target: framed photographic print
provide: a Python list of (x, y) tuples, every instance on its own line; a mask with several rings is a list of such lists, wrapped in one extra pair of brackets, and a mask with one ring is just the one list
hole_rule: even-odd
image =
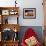
[(2, 15), (9, 15), (9, 10), (2, 10)]
[(11, 10), (9, 11), (10, 15), (14, 15), (15, 10), (14, 12), (14, 10)]
[(24, 8), (23, 11), (23, 18), (26, 19), (35, 19), (36, 17), (36, 8)]
[(18, 12), (14, 10), (10, 10), (9, 13), (11, 15), (17, 15)]

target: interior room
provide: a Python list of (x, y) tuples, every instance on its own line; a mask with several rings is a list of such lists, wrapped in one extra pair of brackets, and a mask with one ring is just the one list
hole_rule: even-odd
[(46, 30), (46, 15), (45, 17), (46, 13), (46, 4), (45, 0), (0, 0), (0, 46), (46, 46), (46, 32), (45, 34)]

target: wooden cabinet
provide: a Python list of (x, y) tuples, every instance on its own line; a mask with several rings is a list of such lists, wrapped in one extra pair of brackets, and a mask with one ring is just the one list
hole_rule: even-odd
[[(2, 33), (0, 35), (1, 35), (1, 38), (0, 39), (2, 40), (0, 41), (0, 46), (18, 46), (19, 39), (17, 39), (18, 37), (17, 35), (18, 35), (18, 32), (20, 28), (19, 23), (18, 23), (18, 18), (19, 18), (19, 7), (0, 7), (0, 32)], [(10, 22), (11, 22), (11, 24), (9, 24), (9, 21), (8, 21), (9, 17), (15, 17), (16, 18), (16, 20), (13, 18), (12, 19), (10, 18), (11, 20)], [(15, 23), (12, 23), (11, 21), (13, 21), (12, 19), (14, 19), (14, 21)], [(6, 33), (5, 35), (3, 34)], [(12, 34), (10, 34), (12, 32)], [(7, 35), (6, 37), (5, 35)], [(9, 40), (7, 41), (7, 40)], [(10, 33), (9, 33), (10, 32)], [(3, 36), (4, 35), (4, 36)], [(2, 36), (3, 36), (3, 37)], [(11, 37), (11, 38), (10, 37)], [(17, 38), (16, 38), (17, 37)], [(9, 38), (10, 38), (10, 39)]]
[[(2, 25), (0, 25), (1, 27), (0, 29), (1, 29), (1, 41), (0, 41), (1, 43), (0, 44), (1, 46), (18, 46), (19, 40), (17, 34), (16, 34), (17, 40), (16, 39), (15, 36), (13, 36), (13, 33), (17, 33), (19, 30), (20, 29), (20, 26), (19, 25), (15, 25), (15, 24), (2, 24)], [(13, 31), (13, 33), (10, 35), (11, 34), (6, 32), (6, 30), (3, 30), (7, 28), (12, 30), (10, 30), (11, 33)], [(6, 35), (9, 35), (10, 36), (10, 40), (9, 37), (5, 41)], [(16, 32), (14, 31), (15, 28), (17, 30)], [(6, 32), (6, 35), (3, 33)], [(2, 34), (4, 37), (2, 37)], [(5, 36), (4, 35), (5, 35)], [(12, 35), (12, 36), (11, 35)], [(5, 38), (4, 37), (5, 37)], [(8, 39), (8, 40), (7, 40)]]

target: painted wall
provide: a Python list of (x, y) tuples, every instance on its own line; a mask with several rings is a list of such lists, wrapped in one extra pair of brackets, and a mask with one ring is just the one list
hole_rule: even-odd
[[(43, 26), (43, 9), (42, 2), (44, 1), (40, 0), (20, 0), (22, 1), (18, 0), (17, 1), (18, 4), (16, 5), (20, 7), (19, 10), (19, 16), (20, 14), (19, 19), (19, 24), (22, 26)], [(36, 8), (36, 19), (23, 19), (23, 8)], [(6, 0), (0, 0), (0, 6), (2, 7), (6, 6), (5, 7), (15, 6), (15, 5), (14, 1), (16, 0), (8, 0), (10, 1)], [(11, 21), (14, 22), (16, 21)], [(11, 16), (10, 18), (12, 18)], [(9, 18), (9, 20), (10, 20), (10, 19)], [(9, 21), (9, 23), (10, 23), (10, 22)]]

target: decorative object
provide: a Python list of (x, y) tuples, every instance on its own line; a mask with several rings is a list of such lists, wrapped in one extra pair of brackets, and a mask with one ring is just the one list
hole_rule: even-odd
[(14, 14), (14, 10), (10, 10), (10, 15), (13, 15)]
[(35, 19), (36, 17), (36, 8), (24, 8), (23, 11), (23, 18), (26, 19)]
[(15, 27), (14, 32), (17, 32), (17, 29)]
[(27, 45), (28, 46), (34, 46), (38, 43), (38, 39), (37, 41), (36, 37), (32, 36), (33, 37), (29, 37), (29, 38), (25, 40), (25, 42)]
[(14, 32), (13, 40), (16, 41), (14, 40), (18, 40), (18, 32)]
[(1, 32), (3, 33), (2, 36), (2, 40), (6, 41), (11, 40), (12, 40), (12, 34), (13, 34), (11, 29), (10, 28), (6, 28)]
[(8, 19), (9, 18), (5, 19), (5, 24), (8, 24)]
[(15, 8), (17, 3), (16, 1), (18, 0), (15, 0)]
[(17, 15), (18, 13), (18, 12), (14, 10), (10, 10), (9, 14), (12, 15)]
[(2, 15), (9, 15), (9, 10), (2, 10)]
[(12, 31), (16, 32), (14, 34), (14, 41), (17, 40), (18, 40), (18, 33), (16, 28), (14, 26), (14, 30)]
[(31, 28), (28, 28), (25, 33), (22, 39), (21, 46), (42, 46), (39, 40), (38, 39), (36, 32), (33, 32), (35, 31)]

